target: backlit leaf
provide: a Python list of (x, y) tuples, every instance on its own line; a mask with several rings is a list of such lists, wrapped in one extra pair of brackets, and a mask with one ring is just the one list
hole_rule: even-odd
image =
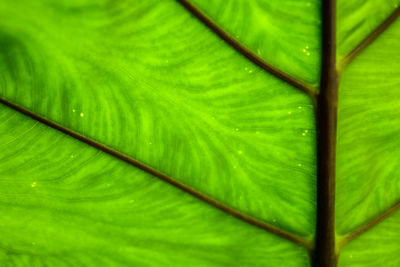
[(337, 54), (339, 59), (341, 59), (353, 49), (388, 17), (400, 4), (400, 0), (337, 0), (338, 10), (337, 14), (338, 28), (337, 35), (338, 49)]
[(1, 164), (0, 175), (0, 211), (1, 215), (0, 226), (0, 266), (7, 266), (211, 266), (264, 266), (269, 264), (298, 267), (307, 265), (308, 257), (305, 250), (298, 246), (238, 220), (163, 182), (123, 162), (7, 108), (0, 105), (0, 160)]
[(399, 149), (400, 145), (400, 100), (399, 96), (400, 80), (400, 21), (397, 21), (370, 46), (352, 62), (344, 72), (339, 92), (337, 167), (337, 217), (336, 221), (338, 234), (345, 234), (388, 208), (400, 199), (400, 184), (398, 178), (398, 163), (400, 159)]
[(320, 65), (320, 27), (321, 22), (320, 18), (321, 2), (313, 0), (268, 1), (262, 0), (243, 1), (231, 0), (191, 0), (197, 6), (235, 38), (252, 50), (255, 54), (284, 71), (291, 74), (297, 78), (315, 86), (319, 83)]
[(378, 225), (362, 235), (357, 239), (352, 242), (346, 247), (344, 248), (340, 257), (339, 266), (342, 267), (368, 267), (383, 266), (394, 267), (400, 265), (400, 259), (398, 255), (400, 248), (399, 237), (400, 239), (400, 212), (397, 212)]
[[(305, 235), (311, 235), (315, 227), (315, 131), (312, 102), (306, 95), (261, 70), (223, 42), (175, 1), (128, 1), (113, 5), (81, 6), (68, 0), (64, 6), (33, 3), (34, 7), (24, 7), (24, 18), (31, 13), (30, 27), (22, 26), (17, 36), (16, 31), (2, 34), (5, 72), (1, 94), (13, 101), (145, 163), (233, 207), (288, 230)], [(19, 9), (10, 7), (7, 13), (10, 19), (18, 20)], [(46, 31), (37, 37), (37, 29), (42, 23)], [(45, 19), (36, 17), (37, 12), (48, 14)], [(70, 40), (47, 41), (54, 36)], [(82, 13), (70, 12), (65, 14), (67, 6)], [(59, 16), (66, 16), (65, 21), (59, 21)], [(80, 31), (75, 30), (78, 23)]]
[[(335, 0), (282, 1), (124, 0), (37, 0), (0, 1), (0, 118), (0, 266), (312, 266), (330, 267), (341, 266), (398, 266), (400, 190), (398, 176), (400, 117), (400, 41), (399, 0), (337, 0), (337, 14), (334, 13)], [(322, 255), (331, 261), (325, 264)]]

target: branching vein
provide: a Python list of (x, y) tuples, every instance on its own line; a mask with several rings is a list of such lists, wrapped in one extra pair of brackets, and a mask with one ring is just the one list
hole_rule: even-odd
[(243, 221), (288, 240), (304, 247), (309, 251), (311, 250), (312, 242), (305, 238), (278, 228), (272, 225), (257, 219), (239, 211), (223, 203), (222, 203), (203, 193), (149, 166), (107, 146), (82, 135), (81, 134), (52, 121), (29, 110), (0, 97), (0, 103), (1, 103), (35, 120), (53, 128), (76, 139), (104, 152), (140, 169), (172, 185), (223, 211)]
[(314, 100), (318, 90), (302, 82), (286, 73), (271, 65), (266, 62), (251, 51), (231, 36), (219, 26), (216, 23), (187, 0), (177, 0), (182, 5), (202, 22), (213, 31), (222, 39), (230, 45), (236, 50), (258, 66), (280, 79), (300, 90), (306, 93)]
[(400, 201), (396, 203), (388, 209), (371, 220), (365, 223), (358, 228), (341, 239), (338, 245), (340, 249), (344, 247), (344, 246), (352, 241), (372, 228), (376, 226), (389, 217), (397, 211), (400, 210)]
[(339, 71), (343, 71), (344, 68), (358, 55), (366, 48), (384, 32), (400, 15), (400, 7), (399, 7), (382, 23), (369, 35), (357, 46), (343, 58), (339, 64), (338, 69)]

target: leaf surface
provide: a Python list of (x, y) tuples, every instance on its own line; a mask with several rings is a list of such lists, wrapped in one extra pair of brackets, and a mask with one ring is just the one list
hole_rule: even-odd
[(340, 60), (353, 49), (388, 17), (400, 4), (400, 0), (337, 0), (337, 40), (338, 48), (337, 52), (338, 60)]
[[(72, 2), (60, 2), (56, 6), (44, 2), (10, 6), (4, 15), (8, 18), (4, 29), (9, 29), (3, 36), (3, 82), (1, 94), (10, 100), (95, 140), (99, 141), (191, 186), (230, 206), (289, 231), (306, 236), (313, 234), (315, 222), (315, 130), (312, 104), (308, 96), (265, 72), (228, 46), (175, 1), (123, 1), (113, 5), (89, 2), (84, 5)], [(45, 29), (37, 35), (37, 28)], [(24, 21), (30, 21), (29, 26), (25, 26)], [(43, 14), (44, 18), (37, 19), (39, 14)]]
[(210, 1), (202, 0), (192, 0), (192, 2), (232, 36), (249, 48), (255, 54), (274, 66), (304, 82), (312, 85), (317, 86), (319, 82), (320, 66), (320, 52), (321, 46), (320, 29), (321, 19), (320, 21), (321, 5), (320, 1), (308, 0), (293, 1), (261, 0), (248, 1), (224, 0), (214, 0)]
[(362, 235), (353, 241), (343, 249), (342, 254), (340, 257), (339, 267), (370, 267), (381, 266), (394, 267), (400, 265), (400, 260), (398, 253), (400, 249), (400, 245), (399, 241), (400, 237), (400, 212), (397, 212), (378, 225)]
[(343, 73), (339, 93), (337, 152), (337, 176), (336, 219), (337, 230), (339, 234), (344, 234), (376, 216), (387, 209), (400, 199), (400, 188), (398, 166), (400, 159), (399, 149), (400, 145), (400, 101), (399, 97), (400, 79), (400, 21), (397, 21), (352, 62)]
[[(400, 190), (397, 173), (400, 122), (398, 90), (400, 86), (400, 21), (396, 22), (370, 46), (366, 48), (392, 21), (400, 14), (400, 9), (393, 13), (399, 1), (338, 1), (337, 24), (337, 62), (325, 59), (320, 70), (321, 51), (332, 60), (336, 51), (329, 49), (334, 42), (329, 11), (324, 13), (324, 45), (321, 49), (321, 1), (192, 1), (194, 10), (182, 7), (189, 1), (85, 0), (38, 1), (16, 0), (0, 2), (0, 101), (13, 108), (0, 105), (0, 234), (0, 264), (7, 266), (247, 266), (307, 266), (318, 256), (321, 232), (321, 206), (330, 207), (336, 197), (336, 211), (328, 212), (327, 226), (336, 217), (335, 225), (327, 232), (332, 238), (327, 247), (334, 259), (343, 250), (339, 266), (351, 266), (398, 265), (395, 258)], [(336, 118), (336, 102), (324, 103), (325, 92), (336, 91), (335, 76), (341, 77), (339, 90), (336, 162), (326, 162), (328, 166), (336, 166), (336, 175), (318, 173), (318, 193), (327, 195), (335, 190), (321, 191), (324, 178), (331, 185), (336, 183), (336, 194), (321, 201), (316, 199), (316, 165), (332, 151), (329, 146), (334, 142), (335, 132), (326, 133), (331, 139), (327, 151), (319, 150), (320, 160), (316, 155), (316, 129), (321, 130), (321, 119), (317, 128), (315, 118)], [(317, 92), (320, 77), (332, 77), (321, 83), (321, 93)]]
[(0, 179), (0, 236), (0, 266), (172, 266), (223, 266), (249, 266), (282, 265), (296, 267), (307, 266), (308, 256), (303, 248), (239, 220), (132, 166), (4, 106), (0, 106)]

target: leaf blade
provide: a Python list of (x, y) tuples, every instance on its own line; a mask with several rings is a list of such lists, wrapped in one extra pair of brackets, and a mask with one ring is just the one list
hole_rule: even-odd
[(320, 48), (321, 44), (320, 37), (320, 12), (321, 7), (319, 1), (265, 1), (261, 0), (255, 1), (222, 1), (216, 0), (212, 1), (196, 0), (191, 1), (213, 19), (235, 38), (267, 62), (273, 65), (292, 76), (314, 87), (318, 87), (320, 76)]
[(337, 16), (338, 32), (337, 31), (338, 47), (337, 54), (339, 61), (343, 58), (376, 28), (399, 6), (400, 2), (399, 0), (388, 0), (382, 1), (370, 0), (366, 1), (354, 0), (349, 1), (339, 0), (338, 3), (338, 12)]
[(399, 257), (397, 257), (399, 249), (400, 249), (398, 239), (399, 241), (400, 226), (399, 228), (400, 213), (398, 212), (389, 217), (389, 218), (356, 239), (343, 248), (339, 263), (339, 267), (352, 266), (367, 266), (365, 267), (374, 266), (397, 266), (400, 264)]
[(397, 173), (395, 160), (398, 154), (396, 137), (400, 131), (397, 126), (397, 111), (400, 104), (397, 97), (399, 60), (397, 50), (400, 44), (398, 41), (400, 30), (398, 19), (372, 44), (355, 59), (348, 67), (343, 74), (339, 100), (338, 141), (338, 162), (337, 169), (338, 175), (337, 186), (338, 190), (337, 201), (337, 229), (339, 234), (345, 234), (364, 222), (374, 217), (388, 208), (399, 199), (400, 195), (399, 187), (393, 179)]
[(1, 240), (0, 261), (4, 266), (31, 264), (38, 266), (54, 265), (59, 266), (97, 266), (101, 265), (114, 266), (172, 266), (188, 266), (224, 266), (228, 265), (237, 266), (249, 265), (258, 266), (265, 264), (297, 266), (308, 266), (307, 254), (303, 248), (238, 220), (131, 166), (74, 139), (22, 115), (0, 104), (0, 141), (1, 147), (0, 188)]
[[(150, 2), (126, 6), (128, 2), (123, 2), (110, 8), (97, 4), (94, 8), (72, 7), (83, 12), (63, 14), (65, 7), (43, 5), (30, 8), (32, 25), (54, 22), (60, 12), (68, 18), (56, 25), (63, 30), (60, 38), (74, 40), (65, 44), (56, 39), (46, 43), (41, 38), (48, 39), (48, 35), (36, 36), (29, 32), (30, 28), (19, 29), (26, 34), (6, 33), (4, 40), (15, 40), (14, 48), (20, 53), (11, 53), (10, 60), (17, 62), (5, 69), (9, 71), (2, 95), (36, 112), (94, 139), (104, 143), (162, 171), (242, 211), (283, 228), (307, 236), (314, 231), (315, 165), (313, 107), (308, 97), (257, 69), (211, 33), (173, 1), (154, 4)], [(34, 18), (39, 10), (48, 15), (49, 21), (35, 22)], [(35, 40), (32, 50), (22, 38), (27, 35)], [(155, 26), (154, 17), (165, 22), (155, 31), (148, 31)], [(127, 19), (141, 13), (137, 21)], [(18, 17), (13, 11), (20, 11), (13, 7), (9, 13)], [(35, 63), (32, 72), (27, 61)], [(53, 32), (53, 27), (48, 25), (47, 30)], [(47, 56), (44, 64), (41, 53)], [(80, 25), (79, 31), (75, 31), (75, 25)], [(31, 97), (27, 97), (26, 90), (30, 91)], [(101, 19), (88, 20), (90, 16)], [(181, 25), (192, 25), (193, 29)], [(288, 173), (282, 173), (282, 166)], [(109, 39), (104, 38), (105, 31)], [(231, 64), (220, 63), (226, 61)]]

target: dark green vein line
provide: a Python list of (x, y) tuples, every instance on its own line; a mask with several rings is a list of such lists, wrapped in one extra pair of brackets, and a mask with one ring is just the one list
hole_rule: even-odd
[(134, 159), (105, 145), (93, 140), (50, 120), (27, 109), (11, 102), (1, 97), (0, 98), (0, 103), (5, 105), (29, 117), (72, 137), (93, 147), (102, 151), (142, 170), (172, 185), (223, 211), (239, 219), (264, 230), (271, 233), (293, 242), (304, 247), (310, 252), (312, 245), (311, 241), (305, 238), (278, 228), (248, 215), (232, 208), (214, 199), (209, 196), (198, 191), (153, 168)]
[(362, 225), (358, 228), (341, 239), (338, 245), (340, 249), (350, 242), (377, 225), (389, 217), (397, 211), (400, 210), (400, 201), (396, 203), (388, 209), (371, 220)]
[(313, 258), (314, 267), (336, 267), (338, 258), (336, 253), (335, 244), (335, 185), (336, 145), (337, 117), (338, 74), (336, 70), (336, 0), (327, 0), (323, 1), (322, 12), (322, 56), (321, 79), (321, 89), (317, 99), (318, 103), (317, 116), (317, 156), (318, 161), (317, 166), (317, 213), (315, 254)]
[(250, 50), (243, 45), (235, 39), (222, 29), (211, 19), (206, 15), (202, 12), (195, 6), (186, 0), (176, 0), (196, 17), (227, 43), (233, 47), (237, 51), (243, 55), (248, 59), (257, 65), (273, 75), (289, 84), (306, 93), (313, 99), (316, 97), (317, 91), (316, 89), (304, 83), (289, 75), (269, 64), (260, 58)]
[(338, 67), (339, 71), (341, 71), (358, 55), (375, 40), (397, 19), (400, 15), (400, 7), (398, 7), (388, 18), (369, 35), (357, 46), (342, 59)]

